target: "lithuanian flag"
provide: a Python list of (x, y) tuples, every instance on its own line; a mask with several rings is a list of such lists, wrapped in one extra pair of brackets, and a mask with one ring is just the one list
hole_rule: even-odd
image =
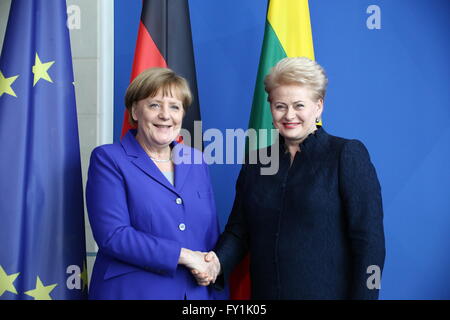
[[(268, 96), (264, 89), (264, 79), (271, 69), (277, 62), (286, 57), (293, 57), (304, 56), (314, 60), (314, 54), (308, 0), (270, 0), (269, 2), (263, 43), (259, 65), (250, 119), (249, 128), (257, 129), (273, 129), (271, 113), (269, 104), (267, 100)], [(250, 299), (250, 280), (248, 270), (249, 260), (247, 256), (242, 263), (236, 269), (232, 275), (230, 282), (231, 296), (232, 299)], [(263, 145), (259, 144), (260, 149), (261, 148), (271, 144), (271, 138)], [(257, 145), (250, 145), (251, 150), (257, 149)]]
[[(249, 128), (257, 129), (272, 129), (273, 127), (269, 104), (267, 100), (267, 94), (264, 89), (264, 79), (271, 69), (277, 62), (286, 57), (293, 57), (304, 56), (314, 60), (314, 53), (309, 11), (308, 0), (270, 0), (269, 2), (263, 44), (260, 59), (249, 125)], [(266, 144), (258, 147), (265, 147), (271, 144), (270, 139)], [(257, 149), (256, 145), (250, 146), (252, 150)]]

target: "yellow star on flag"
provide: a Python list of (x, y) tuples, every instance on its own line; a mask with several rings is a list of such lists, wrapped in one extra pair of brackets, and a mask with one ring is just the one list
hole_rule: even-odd
[(82, 291), (84, 291), (87, 286), (88, 282), (88, 277), (86, 263), (84, 262), (83, 266), (83, 270), (81, 274), (79, 275), (83, 283)]
[(5, 93), (15, 97), (17, 97), (14, 91), (11, 86), (14, 81), (18, 78), (18, 75), (13, 77), (5, 78), (2, 72), (0, 70), (0, 97)]
[(49, 82), (53, 83), (53, 82), (48, 73), (48, 69), (55, 63), (55, 61), (51, 61), (44, 63), (42, 63), (37, 53), (36, 52), (35, 60), (35, 64), (32, 68), (32, 72), (34, 73), (34, 81), (33, 86), (35, 86), (37, 82), (41, 79), (43, 79)]
[(24, 293), (32, 297), (36, 300), (52, 300), (50, 293), (57, 285), (58, 284), (47, 285), (49, 286), (44, 286), (39, 277), (38, 275), (36, 283), (36, 288), (32, 290), (28, 291)]
[(7, 275), (2, 266), (0, 264), (0, 296), (2, 296), (6, 290), (12, 293), (17, 294), (17, 292), (13, 284), (13, 283), (20, 273), (18, 273)]

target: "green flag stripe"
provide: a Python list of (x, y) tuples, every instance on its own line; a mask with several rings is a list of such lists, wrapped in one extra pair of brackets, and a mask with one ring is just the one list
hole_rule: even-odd
[[(251, 113), (249, 124), (249, 128), (257, 129), (271, 129), (273, 128), (270, 110), (270, 106), (267, 100), (268, 96), (264, 89), (264, 79), (274, 65), (279, 61), (287, 56), (270, 23), (266, 19), (266, 24), (264, 37), (258, 72), (255, 88)], [(256, 146), (250, 146), (251, 149), (256, 149)], [(271, 144), (270, 138), (266, 146)]]

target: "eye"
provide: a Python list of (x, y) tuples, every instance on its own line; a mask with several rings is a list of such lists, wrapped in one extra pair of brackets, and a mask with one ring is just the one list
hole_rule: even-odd
[(153, 109), (158, 108), (159, 108), (159, 104), (155, 103), (149, 103), (148, 106), (149, 107)]
[(275, 104), (275, 109), (278, 110), (283, 110), (287, 107), (286, 106), (281, 104), (277, 104), (276, 106)]
[(172, 109), (177, 111), (181, 109), (180, 108), (178, 105), (172, 105), (171, 108)]

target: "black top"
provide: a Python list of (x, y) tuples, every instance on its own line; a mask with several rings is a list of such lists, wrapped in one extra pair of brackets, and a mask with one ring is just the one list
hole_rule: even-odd
[(260, 175), (261, 163), (243, 165), (237, 181), (234, 205), (224, 232), (221, 236), (215, 250), (219, 258), (226, 280), (234, 267), (250, 252), (250, 268), (252, 299), (378, 299), (379, 289), (368, 289), (367, 282), (373, 271), (369, 266), (374, 265), (382, 269), (384, 265), (385, 249), (381, 192), (377, 175), (366, 148), (360, 141), (344, 139), (327, 134), (322, 127), (304, 140), (291, 165), (290, 154), (286, 151), (282, 137), (280, 137), (279, 171), (273, 175)]

